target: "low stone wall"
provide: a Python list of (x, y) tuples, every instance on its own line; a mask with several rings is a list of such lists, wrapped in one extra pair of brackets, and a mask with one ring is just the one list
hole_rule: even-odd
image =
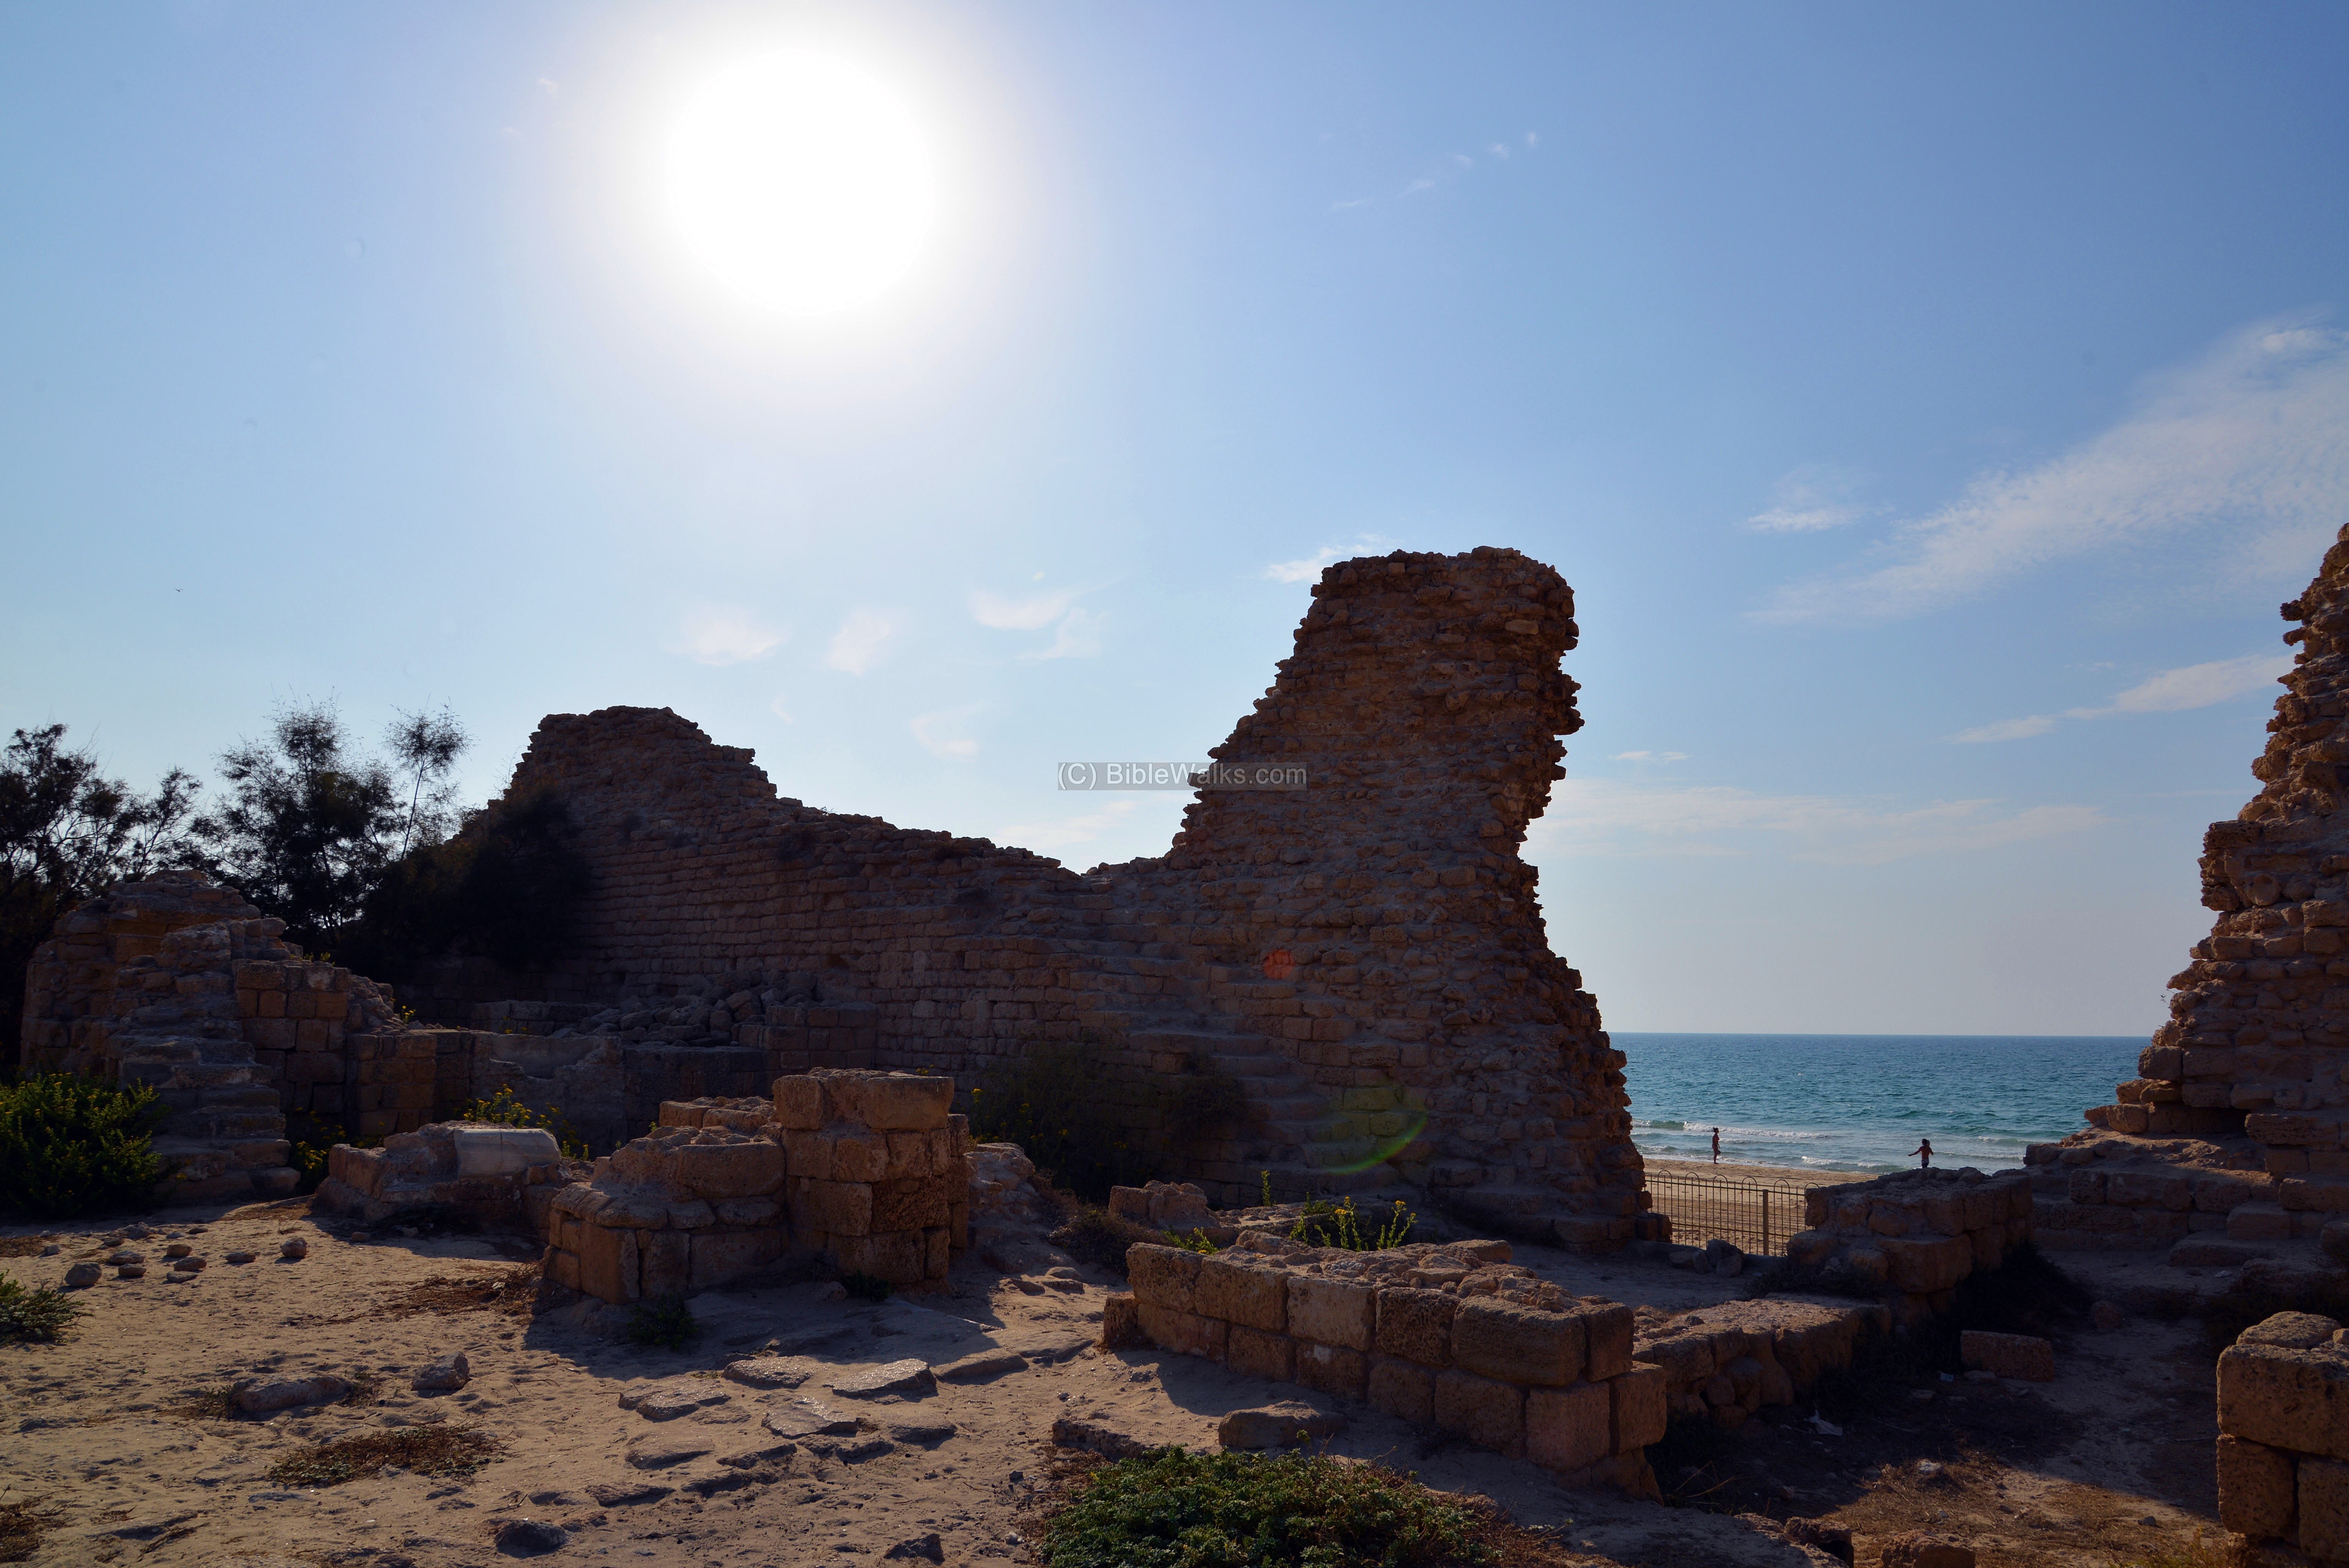
[(657, 1129), (595, 1163), (591, 1179), (568, 1185), (547, 1200), (543, 1215), (548, 1278), (617, 1304), (711, 1287), (788, 1255), (823, 1259), (842, 1272), (870, 1274), (904, 1288), (944, 1279), (954, 1253), (967, 1246), (970, 1178), (967, 1124), (947, 1113), (952, 1079), (829, 1069), (775, 1080), (773, 1098), (711, 1097), (659, 1105)]
[(1493, 1240), (1428, 1243), (1370, 1253), (1304, 1247), (1274, 1236), (1249, 1233), (1231, 1250), (1212, 1255), (1141, 1243), (1127, 1252), (1132, 1295), (1113, 1296), (1103, 1325), (1110, 1344), (1141, 1340), (1221, 1363), (1245, 1375), (1294, 1383), (1464, 1437), (1476, 1445), (1539, 1463), (1577, 1483), (1606, 1482), (1640, 1492), (1654, 1490), (1643, 1447), (1663, 1436), (1667, 1416), (1665, 1371), (1634, 1362), (1632, 1309), (1597, 1298), (1574, 1298), (1509, 1263), (1509, 1244)]
[(1661, 1367), (1667, 1377), (1669, 1409), (1675, 1416), (1707, 1418), (1718, 1427), (1733, 1429), (1764, 1407), (1791, 1405), (1831, 1368), (1849, 1367), (1862, 1336), (1891, 1328), (1891, 1312), (1883, 1305), (1829, 1305), (1810, 1302), (1765, 1300), (1730, 1303), (1692, 1312), (1639, 1308), (1632, 1354), (1634, 1360)]
[(796, 1245), (831, 1257), (840, 1268), (904, 1284), (945, 1278), (953, 1253), (968, 1248), (970, 1142), (967, 1119), (950, 1112), (954, 1080), (943, 1077), (827, 1070), (775, 1081), (775, 1117), (789, 1161), (788, 1201)]
[(783, 1150), (771, 1137), (719, 1127), (670, 1127), (634, 1140), (595, 1163), (593, 1178), (564, 1187), (547, 1202), (545, 1274), (556, 1283), (618, 1305), (709, 1289), (785, 1255), (790, 1235), (775, 1195), (783, 1182)]
[(338, 1144), (328, 1152), (328, 1174), (316, 1193), (316, 1207), (373, 1223), (404, 1211), (429, 1207), (457, 1208), (485, 1228), (529, 1232), (536, 1228), (530, 1199), (533, 1191), (550, 1196), (561, 1183), (584, 1174), (586, 1162), (564, 1160), (553, 1137), (542, 1130), (449, 1121), (394, 1134), (375, 1149)]
[(2130, 1251), (2186, 1246), (2178, 1263), (2225, 1264), (2243, 1258), (2214, 1244), (2222, 1237), (2237, 1241), (2277, 1239), (2316, 1233), (2322, 1220), (2296, 1223), (2282, 1200), (2282, 1182), (2260, 1170), (2209, 1168), (2214, 1146), (2199, 1142), (2160, 1141), (2087, 1132), (2058, 1143), (2031, 1144), (2024, 1153), (2035, 1191), (2034, 1233), (2041, 1247), (2063, 1251)]
[(2248, 1328), (2219, 1357), (2217, 1464), (2221, 1524), (2257, 1544), (2278, 1540), (2321, 1562), (2349, 1560), (2349, 1349), (2334, 1319), (2287, 1312)]
[(1792, 1263), (1845, 1274), (1860, 1284), (1885, 1289), (1896, 1321), (1903, 1325), (1946, 1307), (1954, 1286), (1975, 1270), (1998, 1268), (2009, 1250), (2033, 1236), (2032, 1178), (2021, 1171), (1989, 1176), (1969, 1167), (1895, 1172), (1867, 1182), (1809, 1188), (1806, 1194), (1806, 1230), (1789, 1239), (1787, 1255)]

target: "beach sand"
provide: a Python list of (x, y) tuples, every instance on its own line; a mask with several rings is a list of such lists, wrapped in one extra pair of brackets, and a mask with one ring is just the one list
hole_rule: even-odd
[(1670, 1160), (1647, 1158), (1644, 1162), (1649, 1171), (1662, 1174), (1761, 1183), (1798, 1191), (1809, 1187), (1873, 1180), (1871, 1173), (1810, 1170), (1776, 1166)]

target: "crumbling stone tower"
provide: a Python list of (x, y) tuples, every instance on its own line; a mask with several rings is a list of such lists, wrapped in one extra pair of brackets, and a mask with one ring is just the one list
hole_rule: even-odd
[(2298, 1205), (2313, 1213), (2349, 1208), (2349, 813), (2344, 813), (2344, 762), (2349, 762), (2349, 529), (2344, 529), (2304, 594), (2281, 606), (2284, 619), (2297, 624), (2282, 640), (2301, 645), (2269, 727), (2271, 739), (2251, 770), (2265, 787), (2233, 819), (2209, 826), (2200, 863), (2203, 903), (2219, 913), (2209, 936), (2195, 945), (2189, 967), (2172, 978), (2171, 1015), (2140, 1058), (2138, 1078), (2119, 1086), (2118, 1103), (2087, 1112), (2090, 1122), (2128, 1134), (2249, 1134), (2273, 1175), (2325, 1177), (2323, 1201)]
[[(508, 799), (550, 793), (565, 805), (596, 878), (576, 951), (541, 975), (421, 976), (402, 995), (443, 1017), (498, 995), (575, 1022), (624, 995), (658, 996), (718, 975), (762, 977), (771, 1003), (740, 991), (721, 1009), (734, 1046), (774, 1047), (777, 1028), (791, 1029), (795, 1065), (936, 1069), (968, 1085), (1033, 1043), (1086, 1037), (1135, 1078), (1210, 1068), (1242, 1082), (1248, 1111), (1237, 1124), (1191, 1144), (1186, 1172), (1230, 1199), (1255, 1196), (1262, 1171), (1290, 1194), (1412, 1180), (1485, 1222), (1597, 1247), (1629, 1240), (1646, 1202), (1616, 1053), (1577, 974), (1549, 951), (1522, 841), (1579, 721), (1558, 659), (1576, 644), (1571, 591), (1553, 570), (1510, 550), (1349, 560), (1328, 568), (1276, 683), (1214, 755), (1226, 767), (1304, 769), (1301, 790), (1203, 790), (1168, 854), (1078, 874), (1025, 851), (827, 811), (780, 796), (747, 749), (722, 748), (668, 709), (616, 708), (545, 718), (509, 787)], [(857, 1018), (858, 1060), (819, 1059), (817, 1006)], [(1120, 1109), (1141, 1129), (1157, 1111), (1133, 1096)]]

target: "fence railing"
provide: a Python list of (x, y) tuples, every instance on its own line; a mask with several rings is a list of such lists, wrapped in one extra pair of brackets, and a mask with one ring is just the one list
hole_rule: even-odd
[(1717, 1236), (1750, 1253), (1771, 1255), (1781, 1253), (1789, 1236), (1805, 1228), (1805, 1190), (1797, 1187), (1663, 1172), (1651, 1169), (1644, 1177), (1653, 1209), (1671, 1217), (1674, 1242), (1698, 1245)]

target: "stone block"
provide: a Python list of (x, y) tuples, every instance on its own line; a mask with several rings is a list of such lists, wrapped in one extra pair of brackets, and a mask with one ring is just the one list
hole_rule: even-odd
[(1523, 1457), (1525, 1391), (1518, 1387), (1454, 1368), (1433, 1374), (1434, 1424), (1441, 1429), (1458, 1433), (1480, 1446), (1514, 1457)]
[(1365, 1395), (1369, 1358), (1361, 1352), (1345, 1347), (1295, 1341), (1295, 1380), (1303, 1386), (1343, 1398), (1361, 1401)]
[(574, 1290), (581, 1289), (580, 1260), (576, 1252), (552, 1246), (547, 1252), (544, 1264), (546, 1276), (557, 1285)]
[(641, 1254), (643, 1295), (649, 1298), (685, 1295), (690, 1287), (690, 1233), (675, 1231), (638, 1233)]
[(752, 1230), (730, 1232), (704, 1232), (689, 1235), (689, 1286), (696, 1291), (719, 1287), (739, 1275), (781, 1258), (787, 1250), (786, 1234), (780, 1227), (762, 1227)]
[(580, 1290), (609, 1303), (625, 1304), (637, 1301), (642, 1295), (637, 1231), (589, 1225), (581, 1228), (578, 1268)]
[(1585, 1364), (1585, 1324), (1578, 1315), (1544, 1311), (1491, 1295), (1462, 1299), (1452, 1325), (1451, 1357), (1457, 1367), (1485, 1377), (1519, 1384), (1558, 1387), (1574, 1382)]
[(1282, 1332), (1285, 1328), (1286, 1272), (1243, 1263), (1227, 1253), (1201, 1258), (1194, 1287), (1194, 1312), (1268, 1332)]
[(1630, 1305), (1614, 1304), (1581, 1308), (1576, 1315), (1583, 1319), (1585, 1346), (1583, 1377), (1594, 1382), (1612, 1378), (1631, 1367), (1634, 1332), (1633, 1310)]
[(928, 1179), (910, 1179), (873, 1183), (872, 1228), (876, 1232), (946, 1227), (949, 1216), (946, 1189)]
[(1974, 1248), (1966, 1237), (1955, 1236), (1929, 1239), (1885, 1239), (1877, 1243), (1886, 1257), (1889, 1282), (1895, 1289), (1915, 1295), (1951, 1289), (1971, 1271)]
[(1547, 1469), (1561, 1472), (1576, 1470), (1608, 1457), (1613, 1451), (1611, 1402), (1606, 1383), (1579, 1382), (1564, 1387), (1537, 1387), (1526, 1392), (1524, 1413), (1526, 1458)]
[(1418, 1425), (1433, 1424), (1433, 1371), (1415, 1362), (1376, 1355), (1370, 1359), (1366, 1392), (1368, 1403), (1386, 1413)]
[(2291, 1453), (2240, 1438), (2222, 1434), (2216, 1439), (2220, 1519), (2225, 1529), (2249, 1537), (2253, 1542), (2292, 1534), (2296, 1513), (2294, 1462)]
[(2218, 1411), (2220, 1430), (2269, 1446), (2335, 1458), (2349, 1458), (2349, 1358), (2330, 1346), (2303, 1349), (2239, 1342), (2220, 1353), (2218, 1365)]
[(1381, 1356), (1401, 1357), (1425, 1367), (1441, 1368), (1451, 1365), (1451, 1329), (1460, 1298), (1437, 1290), (1391, 1288), (1379, 1291), (1374, 1346)]
[(458, 1162), (458, 1173), (464, 1177), (487, 1177), (516, 1175), (534, 1166), (546, 1164), (561, 1159), (561, 1150), (553, 1133), (539, 1128), (460, 1126), (451, 1134)]
[(886, 1135), (888, 1153), (886, 1179), (892, 1181), (927, 1177), (931, 1175), (931, 1134), (917, 1132), (893, 1132)]
[(718, 1199), (769, 1195), (781, 1186), (785, 1172), (785, 1150), (780, 1145), (759, 1138), (740, 1142), (688, 1144), (673, 1151), (675, 1179), (702, 1199)]
[(835, 1118), (856, 1121), (880, 1131), (924, 1131), (947, 1126), (955, 1086), (949, 1078), (895, 1074), (829, 1077), (823, 1080)]
[(860, 1237), (873, 1233), (873, 1189), (871, 1184), (794, 1180), (790, 1186), (788, 1200), (793, 1231), (821, 1232), (841, 1236)]
[(1226, 1338), (1226, 1365), (1236, 1373), (1277, 1381), (1294, 1381), (1296, 1371), (1296, 1346), (1288, 1336), (1235, 1325), (1228, 1328)]
[(1961, 1336), (1961, 1357), (1966, 1368), (1989, 1371), (1999, 1377), (2037, 1381), (2053, 1381), (2056, 1374), (2052, 1342), (2037, 1336), (1966, 1329)]
[(1128, 1281), (1139, 1303), (1188, 1315), (1195, 1305), (1195, 1286), (1202, 1256), (1183, 1249), (1151, 1243), (1136, 1243), (1129, 1247), (1127, 1259)]
[(925, 1227), (922, 1233), (925, 1259), (925, 1278), (940, 1281), (947, 1277), (950, 1270), (952, 1255), (948, 1229), (945, 1226)]
[(1670, 1378), (1662, 1367), (1638, 1364), (1626, 1372), (1607, 1380), (1611, 1400), (1612, 1439), (1615, 1453), (1628, 1452), (1662, 1439), (1669, 1418)]
[(869, 1131), (844, 1131), (824, 1133), (832, 1145), (830, 1159), (833, 1180), (871, 1182), (885, 1180), (888, 1163), (886, 1134)]
[[(782, 1136), (789, 1177), (833, 1181), (832, 1167), (833, 1140), (816, 1130), (787, 1130)], [(811, 1081), (784, 1079), (778, 1082)]]
[(2237, 1205), (2227, 1215), (2227, 1234), (2232, 1239), (2244, 1241), (2256, 1240), (2288, 1239), (2292, 1234), (2292, 1215), (2279, 1204), (2267, 1202), (2248, 1202)]
[(902, 1232), (864, 1236), (834, 1234), (831, 1252), (843, 1271), (871, 1275), (898, 1285), (915, 1284), (926, 1277), (927, 1252), (926, 1238), (921, 1232)]
[(827, 1125), (831, 1117), (823, 1080), (802, 1076), (781, 1078), (775, 1080), (772, 1089), (777, 1121), (787, 1130), (813, 1131)]
[(1366, 1352), (1371, 1348), (1380, 1293), (1371, 1284), (1296, 1273), (1287, 1276), (1287, 1331), (1296, 1338)]
[(1167, 1351), (1197, 1356), (1219, 1363), (1226, 1358), (1228, 1325), (1225, 1321), (1159, 1305), (1137, 1296), (1136, 1316), (1141, 1332), (1154, 1344)]
[(2302, 1553), (2321, 1562), (2335, 1563), (2349, 1559), (2349, 1464), (2331, 1459), (2303, 1457), (2298, 1460), (2296, 1469), (2297, 1542)]

